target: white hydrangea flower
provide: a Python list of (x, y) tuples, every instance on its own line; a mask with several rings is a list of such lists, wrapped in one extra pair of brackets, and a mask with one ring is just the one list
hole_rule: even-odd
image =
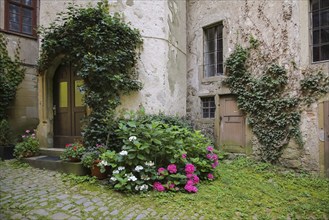
[(145, 165), (150, 167), (154, 166), (154, 162), (150, 161), (149, 162), (145, 162)]
[(143, 190), (148, 190), (148, 185), (144, 184), (141, 186), (140, 187), (141, 192)]
[(133, 181), (133, 182), (137, 180), (137, 178), (132, 174), (131, 173), (128, 177), (128, 181)]
[(125, 167), (121, 166), (119, 166), (118, 169), (120, 171), (125, 170)]
[(139, 165), (135, 167), (135, 171), (139, 172), (144, 169), (142, 166)]
[(111, 177), (110, 180), (114, 181), (114, 182), (118, 180), (114, 177)]
[(114, 169), (113, 174), (119, 174), (119, 170), (115, 170)]
[(119, 153), (119, 154), (123, 156), (128, 154), (128, 152), (124, 150)]
[(137, 192), (140, 188), (140, 186), (136, 185), (135, 188), (135, 189)]
[(131, 142), (137, 140), (137, 137), (136, 136), (132, 136), (130, 137), (129, 138), (130, 143)]
[(99, 163), (104, 166), (108, 166), (108, 162), (103, 160)]

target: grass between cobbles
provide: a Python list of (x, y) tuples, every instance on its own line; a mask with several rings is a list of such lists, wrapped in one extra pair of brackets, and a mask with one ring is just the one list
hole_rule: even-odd
[(307, 174), (296, 173), (264, 163), (257, 163), (245, 158), (241, 158), (233, 161), (228, 161), (224, 162), (220, 165), (218, 170), (219, 178), (213, 182), (205, 183), (199, 186), (199, 191), (195, 194), (177, 193), (165, 192), (167, 193), (152, 192), (141, 194), (124, 194), (118, 193), (110, 189), (102, 182), (98, 182), (94, 178), (86, 177), (79, 177), (71, 175), (63, 175), (63, 181), (69, 181), (74, 185), (79, 185), (79, 191), (97, 191), (114, 199), (128, 208), (137, 204), (144, 209), (150, 208), (156, 211), (159, 217), (164, 216), (171, 218), (198, 218), (202, 216), (206, 219), (285, 219), (289, 218), (294, 219), (327, 219), (329, 216), (329, 180), (324, 178), (314, 176)]

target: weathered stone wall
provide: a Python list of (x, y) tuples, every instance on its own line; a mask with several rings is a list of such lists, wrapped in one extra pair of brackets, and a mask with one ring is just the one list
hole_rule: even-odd
[[(223, 40), (224, 60), (228, 57), (237, 43), (247, 47), (249, 41), (249, 37), (252, 36), (260, 41), (262, 50), (268, 58), (268, 62), (274, 61), (279, 64), (285, 66), (289, 73), (289, 84), (292, 94), (297, 94), (299, 82), (303, 77), (303, 72), (310, 67), (313, 68), (321, 66), (328, 73), (328, 62), (316, 65), (311, 65), (309, 44), (310, 40), (309, 27), (309, 1), (288, 0), (271, 1), (261, 0), (227, 1), (210, 1), (190, 0), (187, 4), (187, 29), (188, 33), (187, 38), (188, 47), (187, 68), (188, 72), (187, 91), (187, 115), (191, 118), (196, 119), (196, 123), (199, 128), (213, 129), (216, 135), (216, 124), (218, 124), (218, 116), (214, 119), (212, 124), (201, 119), (200, 97), (208, 95), (217, 95), (229, 93), (229, 91), (222, 85), (222, 81), (226, 76), (216, 77), (209, 79), (203, 79), (203, 27), (219, 22), (223, 22), (224, 28)], [(304, 147), (299, 147), (291, 141), (288, 148), (284, 152), (280, 162), (285, 165), (290, 167), (318, 171), (320, 164), (319, 158), (323, 156), (319, 154), (319, 128), (318, 123), (319, 113), (318, 103), (314, 103), (310, 108), (306, 108), (302, 115), (301, 129), (305, 143)], [(259, 75), (265, 64), (259, 64), (256, 60), (252, 60), (248, 65), (253, 66), (252, 74)], [(257, 138), (250, 136), (250, 140), (246, 140), (254, 145), (253, 153), (257, 156)], [(217, 107), (217, 116), (219, 111)]]
[[(26, 70), (25, 77), (23, 81), (19, 86), (16, 94), (16, 98), (8, 110), (10, 126), (15, 136), (17, 136), (23, 133), (25, 129), (35, 129), (39, 122), (38, 117), (38, 111), (37, 104), (38, 106), (37, 89), (37, 71), (36, 67), (38, 58), (38, 52), (39, 48), (37, 40), (3, 32), (6, 38), (8, 51), (11, 56), (14, 56), (15, 51), (19, 46), (20, 58), (22, 65)], [(4, 1), (0, 1), (0, 29), (4, 29)]]
[[(141, 106), (144, 106), (147, 112), (156, 113), (160, 111), (171, 114), (185, 115), (186, 109), (186, 11), (186, 2), (181, 0), (155, 1), (141, 0), (137, 1), (131, 0), (109, 0), (111, 13), (117, 12), (123, 15), (125, 21), (130, 23), (132, 27), (139, 29), (143, 39), (143, 47), (141, 53), (141, 57), (138, 66), (139, 77), (145, 87), (142, 90), (124, 97), (123, 98), (121, 109), (125, 108), (130, 109), (137, 109)], [(41, 25), (46, 26), (57, 17), (55, 12), (64, 11), (70, 1), (41, 1), (40, 14), (40, 21)], [(74, 1), (79, 5), (86, 5), (89, 1)]]

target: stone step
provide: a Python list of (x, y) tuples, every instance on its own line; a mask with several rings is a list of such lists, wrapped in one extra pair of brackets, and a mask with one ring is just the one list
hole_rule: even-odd
[(64, 148), (40, 148), (40, 154), (43, 155), (55, 157), (60, 157), (61, 153), (62, 154), (64, 150)]
[(41, 169), (44, 169), (56, 171), (63, 173), (69, 173), (81, 176), (84, 175), (88, 175), (90, 172), (90, 170), (84, 167), (81, 162), (71, 162), (63, 161), (57, 156), (40, 155), (40, 156), (31, 157), (21, 159), (25, 162), (29, 164), (33, 167)]

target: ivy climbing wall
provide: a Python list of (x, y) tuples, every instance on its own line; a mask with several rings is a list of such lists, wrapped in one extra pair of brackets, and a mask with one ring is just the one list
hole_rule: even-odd
[[(197, 127), (209, 133), (217, 139), (217, 143), (220, 143), (220, 108), (217, 104), (216, 115), (212, 121), (202, 118), (200, 97), (207, 96), (214, 96), (218, 105), (221, 96), (232, 92), (223, 83), (229, 70), (225, 71), (224, 76), (209, 78), (203, 77), (203, 43), (204, 37), (203, 28), (221, 21), (223, 25), (223, 47), (224, 61), (235, 50), (236, 46), (249, 47), (251, 36), (257, 41), (258, 50), (251, 51), (246, 64), (248, 71), (256, 79), (261, 77), (271, 64), (276, 64), (285, 69), (288, 79), (284, 97), (300, 97), (301, 93), (300, 81), (321, 70), (324, 74), (328, 74), (328, 63), (310, 64), (309, 32), (309, 10), (308, 1), (276, 1), (254, 0), (234, 1), (234, 3), (226, 1), (207, 1), (207, 3), (192, 0), (188, 2), (187, 22), (188, 34), (188, 51), (187, 116), (195, 119)], [(304, 143), (301, 147), (292, 139), (288, 140), (288, 147), (283, 147), (280, 156), (277, 161), (286, 166), (294, 168), (319, 171), (322, 163), (321, 142), (318, 137), (319, 133), (318, 117), (319, 111), (318, 103), (312, 100), (310, 106), (304, 103), (298, 106), (301, 115), (300, 124), (301, 138)], [(262, 158), (262, 145), (256, 135), (248, 135), (252, 129), (247, 118), (246, 143), (247, 147), (252, 147), (252, 153), (255, 157)]]

